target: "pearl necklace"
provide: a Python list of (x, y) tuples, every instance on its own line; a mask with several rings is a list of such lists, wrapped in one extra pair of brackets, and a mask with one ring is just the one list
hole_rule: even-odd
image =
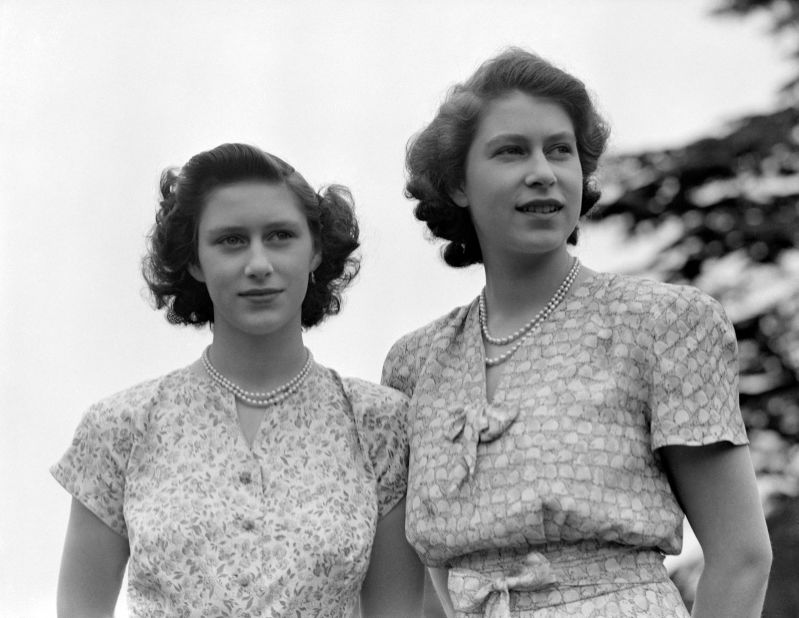
[(542, 310), (537, 313), (531, 320), (509, 336), (499, 338), (492, 336), (489, 332), (484, 288), (481, 292), (478, 304), (479, 318), (482, 334), (486, 341), (496, 346), (505, 345), (518, 341), (511, 349), (495, 357), (485, 357), (486, 366), (495, 366), (505, 361), (519, 349), (537, 327), (549, 317), (555, 309), (562, 301), (570, 289), (580, 269), (580, 263), (578, 259), (574, 258), (573, 264), (566, 277)]
[(217, 384), (233, 393), (235, 397), (250, 405), (257, 407), (267, 407), (282, 401), (297, 391), (299, 387), (309, 372), (312, 364), (312, 355), (306, 350), (307, 359), (299, 373), (287, 383), (267, 392), (256, 392), (246, 391), (223, 375), (214, 367), (209, 358), (209, 347), (202, 352), (202, 360), (206, 370), (210, 376)]

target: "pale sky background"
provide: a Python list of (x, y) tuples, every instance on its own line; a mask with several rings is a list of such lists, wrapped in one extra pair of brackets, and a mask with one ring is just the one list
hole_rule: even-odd
[[(305, 337), (317, 360), (347, 374), (378, 381), (383, 357), (395, 338), (475, 296), (483, 282), (479, 269), (456, 271), (445, 268), (402, 195), (404, 147), (409, 137), (428, 121), (450, 85), (466, 77), (483, 60), (510, 44), (528, 47), (583, 78), (612, 124), (615, 151), (677, 144), (712, 131), (740, 114), (770, 110), (777, 87), (790, 70), (778, 46), (766, 33), (766, 20), (708, 19), (712, 0), (401, 0), (275, 1), (261, 0), (0, 0), (0, 463), (0, 615), (18, 618), (54, 616), (55, 586), (69, 503), (69, 495), (49, 476), (48, 469), (67, 446), (82, 413), (94, 400), (194, 361), (210, 339), (208, 332), (172, 327), (149, 306), (139, 271), (145, 236), (154, 217), (159, 171), (225, 141), (249, 141), (290, 161), (316, 186), (337, 181), (352, 188), (362, 227), (363, 272), (346, 297), (343, 312)], [(622, 258), (588, 230), (579, 253), (588, 266), (612, 268)]]

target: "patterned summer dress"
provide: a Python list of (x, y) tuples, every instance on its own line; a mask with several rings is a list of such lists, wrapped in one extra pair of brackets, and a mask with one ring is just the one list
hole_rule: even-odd
[(427, 565), (449, 567), (449, 589), (459, 616), (501, 616), (672, 617), (688, 615), (662, 564), (663, 554), (680, 552), (682, 515), (656, 451), (664, 445), (700, 445), (718, 442), (747, 443), (737, 398), (737, 348), (734, 333), (719, 304), (697, 289), (611, 274), (595, 274), (574, 288), (546, 322), (504, 365), (492, 402), (486, 399), (483, 346), (475, 301), (400, 339), (388, 353), (382, 381), (410, 395), (411, 446), (406, 521), (407, 536)]
[(330, 370), (314, 363), (302, 389), (268, 410), (250, 448), (238, 425), (234, 397), (210, 379), (185, 368), (112, 396), (90, 408), (77, 429), (72, 445), (51, 471), (58, 482), (116, 532), (129, 539), (128, 603), (131, 617), (184, 617), (349, 616), (354, 609), (367, 568), (377, 521), (405, 495), (407, 466), (406, 398), (396, 391), (355, 379), (341, 379)]

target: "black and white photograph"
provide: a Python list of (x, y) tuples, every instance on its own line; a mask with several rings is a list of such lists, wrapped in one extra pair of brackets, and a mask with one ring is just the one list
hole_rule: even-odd
[(0, 0), (0, 616), (12, 618), (426, 617), (431, 618), (796, 618), (799, 605), (799, 0)]

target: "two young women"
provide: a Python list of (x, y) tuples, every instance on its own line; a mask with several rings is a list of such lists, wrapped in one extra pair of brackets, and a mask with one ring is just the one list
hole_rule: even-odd
[[(175, 190), (167, 188), (151, 251), (183, 250), (182, 261), (149, 271), (148, 282), (176, 321), (214, 323), (214, 340), (202, 362), (94, 406), (83, 421), (70, 451), (53, 471), (74, 496), (60, 588), (64, 608), (79, 597), (114, 599), (130, 551), (131, 606), (142, 615), (347, 615), (360, 588), (366, 615), (413, 615), (418, 612), (419, 566), (401, 538), (404, 516), (408, 541), (432, 572), (444, 604), (458, 616), (675, 616), (688, 615), (662, 564), (663, 554), (680, 551), (682, 518), (686, 514), (706, 554), (694, 616), (758, 616), (768, 574), (770, 550), (737, 401), (735, 335), (719, 304), (693, 288), (589, 271), (570, 255), (579, 220), (600, 197), (592, 181), (608, 132), (580, 81), (533, 54), (513, 49), (485, 63), (469, 80), (453, 88), (434, 120), (409, 146), (407, 193), (418, 201), (416, 216), (447, 243), (443, 258), (455, 268), (482, 262), (487, 284), (477, 299), (397, 341), (385, 361), (384, 382), (410, 398), (360, 382), (345, 380), (311, 362), (301, 343), (300, 326), (316, 323), (305, 314), (321, 278), (329, 286), (346, 272), (323, 245), (332, 229), (311, 206), (329, 198), (302, 200), (284, 176), (221, 175), (204, 152), (183, 168)], [(196, 237), (160, 232), (183, 195), (195, 195), (179, 228), (197, 231)], [(162, 282), (169, 273), (200, 295), (207, 289), (206, 310)], [(403, 500), (406, 434), (411, 444), (406, 504)], [(82, 560), (92, 568), (91, 582), (76, 574)], [(195, 192), (180, 185), (195, 170)], [(90, 547), (95, 534), (105, 543)]]

